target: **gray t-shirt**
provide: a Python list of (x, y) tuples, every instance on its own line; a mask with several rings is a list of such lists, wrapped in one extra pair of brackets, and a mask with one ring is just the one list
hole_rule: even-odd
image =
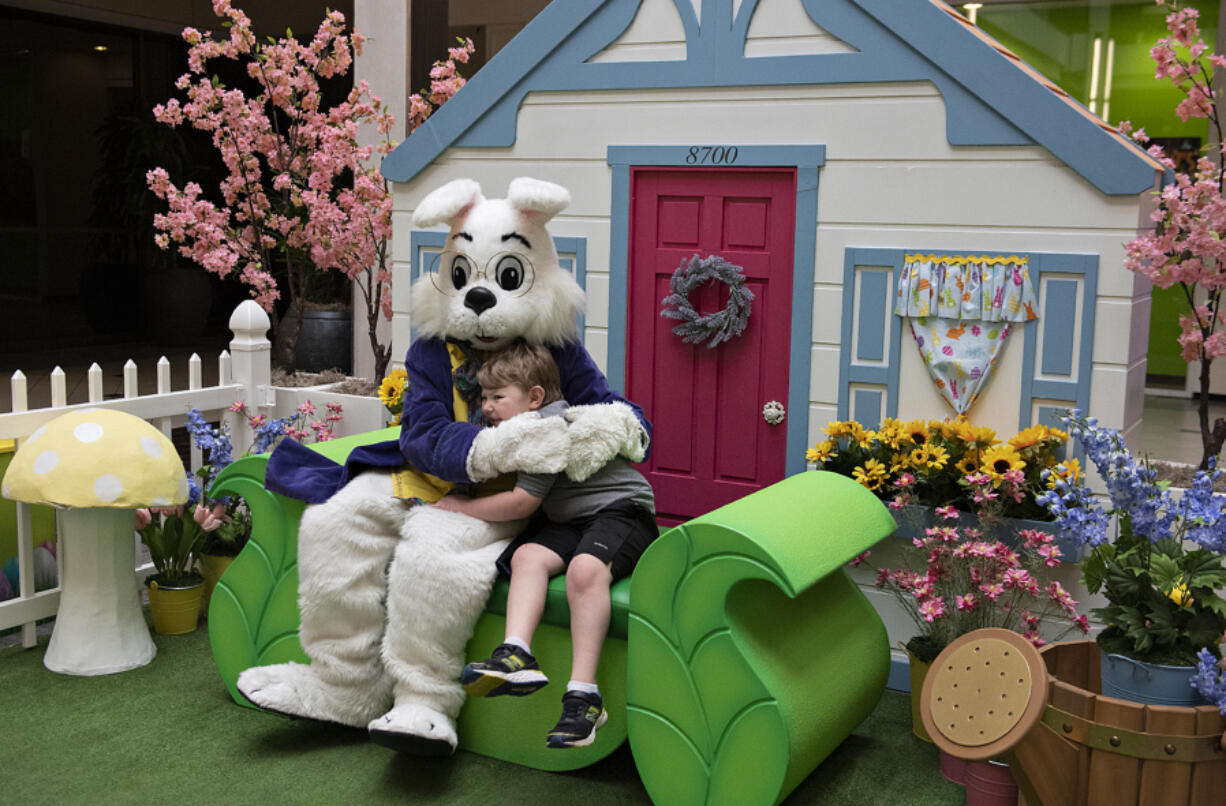
[[(563, 523), (591, 514), (615, 502), (629, 499), (654, 515), (654, 497), (650, 483), (623, 457), (617, 456), (583, 482), (574, 482), (565, 473), (547, 474), (519, 473), (516, 485), (535, 497), (542, 499), (541, 509), (551, 521)], [(542, 417), (560, 416), (569, 405), (564, 401), (557, 401), (538, 410)]]

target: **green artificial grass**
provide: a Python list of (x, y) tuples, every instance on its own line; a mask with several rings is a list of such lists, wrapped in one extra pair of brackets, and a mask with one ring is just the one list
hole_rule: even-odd
[[(30, 651), (14, 645), (0, 651), (0, 802), (16, 804), (260, 804), (395, 803), (468, 804), (495, 803), (507, 805), (581, 801), (586, 806), (651, 803), (636, 773), (628, 743), (597, 765), (569, 773), (541, 772), (462, 751), (444, 761), (399, 755), (368, 741), (364, 731), (288, 719), (236, 705), (228, 697), (213, 664), (204, 626), (187, 636), (153, 636), (159, 653), (149, 666), (121, 674), (77, 678), (50, 672), (42, 664), (47, 638)], [(963, 789), (940, 777), (936, 748), (911, 735), (909, 696), (887, 691), (873, 714), (784, 801), (789, 804), (907, 804), (911, 806), (964, 803)], [(540, 696), (542, 708), (555, 709), (558, 700), (546, 691)]]

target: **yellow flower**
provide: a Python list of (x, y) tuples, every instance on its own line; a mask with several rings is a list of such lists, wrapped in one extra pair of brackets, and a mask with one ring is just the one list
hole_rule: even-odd
[(924, 445), (928, 440), (928, 432), (925, 420), (913, 420), (902, 426), (903, 430), (903, 437), (916, 445)]
[(1035, 425), (1023, 430), (1013, 437), (1008, 440), (1008, 443), (1017, 450), (1021, 450), (1032, 446), (1045, 440), (1047, 436), (1048, 428), (1043, 425)]
[(937, 428), (944, 439), (951, 440), (960, 438), (962, 429), (967, 421), (964, 414), (960, 414), (954, 419), (947, 418), (940, 422)]
[(1192, 597), (1185, 583), (1180, 583), (1167, 593), (1168, 598), (1179, 607), (1184, 607), (1192, 601)]
[(967, 443), (968, 447), (975, 446), (973, 447), (985, 448), (998, 443), (994, 429), (982, 426), (976, 426), (969, 423), (965, 423), (961, 430), (960, 436), (963, 441)]
[(884, 445), (896, 450), (904, 436), (904, 424), (893, 418), (886, 417), (883, 421), (880, 427), (876, 433), (877, 439)]
[(1054, 489), (1058, 480), (1062, 479), (1071, 484), (1076, 484), (1079, 480), (1081, 476), (1081, 467), (1078, 459), (1074, 457), (1061, 462), (1055, 467), (1051, 468), (1050, 474), (1047, 479), (1046, 485), (1048, 489)]
[(949, 459), (949, 453), (942, 447), (934, 445), (929, 447), (930, 457), (927, 463), (928, 468), (934, 470), (939, 470), (945, 467)]
[(807, 461), (815, 463), (823, 463), (838, 455), (835, 450), (837, 443), (833, 440), (827, 440), (816, 444), (815, 449), (809, 449), (806, 453), (806, 457)]
[(910, 451), (908, 459), (912, 466), (918, 469), (927, 467), (932, 460), (932, 449), (930, 446), (922, 445)]
[(888, 477), (888, 471), (882, 463), (875, 459), (870, 459), (862, 466), (857, 466), (853, 471), (853, 478), (868, 489), (872, 491), (878, 490)]
[(989, 448), (983, 452), (980, 461), (980, 470), (991, 477), (995, 483), (1000, 483), (1005, 473), (1011, 470), (1024, 470), (1025, 463), (1013, 446), (1006, 444), (999, 444)]
[(378, 392), (379, 400), (394, 414), (399, 415), (402, 409), (404, 393), (407, 382), (407, 373), (405, 369), (401, 368), (393, 371), (382, 380)]
[(979, 462), (979, 456), (978, 452), (971, 451), (966, 453), (955, 465), (960, 475), (965, 476), (973, 473), (978, 470)]

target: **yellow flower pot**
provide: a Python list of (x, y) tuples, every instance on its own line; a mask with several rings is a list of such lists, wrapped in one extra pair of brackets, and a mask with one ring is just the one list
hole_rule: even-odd
[(930, 743), (933, 741), (926, 730), (923, 724), (920, 707), (924, 681), (931, 664), (922, 661), (908, 651), (911, 697), (911, 705), (913, 732), (915, 736), (922, 740)]
[(182, 586), (164, 586), (151, 578), (148, 583), (150, 607), (152, 612), (154, 629), (158, 634), (169, 635), (187, 634), (195, 630), (199, 619), (200, 607), (204, 591), (204, 581), (197, 575), (193, 580)]
[(230, 556), (200, 555), (196, 558), (199, 570), (204, 579), (204, 588), (202, 604), (202, 612), (207, 620), (212, 593), (221, 577), (234, 561), (235, 557)]

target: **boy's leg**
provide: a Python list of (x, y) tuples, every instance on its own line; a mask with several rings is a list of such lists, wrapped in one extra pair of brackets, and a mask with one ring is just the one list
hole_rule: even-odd
[(602, 646), (607, 633), (611, 615), (610, 586), (614, 580), (628, 576), (642, 553), (656, 535), (654, 517), (629, 501), (620, 501), (601, 509), (582, 525), (583, 536), (567, 568), (566, 586), (571, 616), (572, 666), (571, 679), (563, 698), (562, 716), (547, 737), (547, 745), (552, 748), (580, 747), (589, 745), (594, 741), (596, 732), (608, 719), (596, 681)]
[(572, 560), (566, 574), (566, 588), (571, 620), (572, 656), (571, 680), (594, 684), (603, 643), (606, 637), (611, 616), (610, 589), (612, 574), (608, 565), (596, 556), (589, 554), (577, 554)]
[(563, 570), (565, 562), (557, 552), (542, 544), (527, 542), (517, 548), (511, 560), (511, 579), (507, 602), (506, 635), (509, 640), (498, 646), (487, 660), (467, 664), (461, 672), (461, 683), (469, 696), (484, 697), (507, 695), (522, 696), (533, 693), (548, 684), (548, 678), (540, 669), (529, 646), (544, 609), (549, 578)]
[(545, 606), (547, 587), (550, 578), (562, 572), (565, 567), (565, 561), (557, 552), (543, 545), (529, 542), (522, 545), (516, 550), (511, 561), (511, 574), (507, 602), (506, 637), (519, 637), (529, 644), (539, 624)]

